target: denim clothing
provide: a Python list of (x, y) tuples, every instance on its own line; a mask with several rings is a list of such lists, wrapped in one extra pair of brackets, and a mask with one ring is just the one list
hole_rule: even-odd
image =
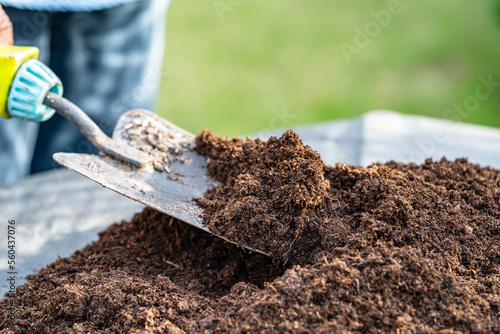
[(136, 1), (139, 0), (87, 0), (83, 1), (77, 0), (1, 0), (0, 4), (4, 6), (8, 6), (20, 9), (24, 9), (42, 11), (58, 12), (77, 11), (89, 11), (100, 10), (117, 6)]
[[(165, 20), (168, 1), (162, 0), (145, 0), (99, 11), (58, 13), (21, 10), (9, 7), (4, 8), (14, 24), (14, 33), (15, 45), (37, 46), (40, 50), (40, 60), (46, 64), (59, 76), (64, 86), (64, 96), (85, 111), (106, 134), (110, 135), (118, 119), (125, 111), (135, 108), (153, 109), (161, 76), (161, 68), (165, 36)], [(0, 184), (14, 181), (29, 174), (54, 168), (60, 166), (51, 158), (55, 152), (98, 153), (89, 141), (81, 135), (74, 125), (56, 113), (50, 120), (39, 124), (15, 119), (0, 119)]]

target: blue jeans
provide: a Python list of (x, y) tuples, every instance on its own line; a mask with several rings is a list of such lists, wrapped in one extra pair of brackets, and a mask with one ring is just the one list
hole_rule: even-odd
[[(168, 0), (143, 0), (100, 11), (86, 12), (44, 12), (21, 10), (8, 7), (4, 7), (14, 25), (15, 45), (37, 46), (40, 50), (40, 60), (46, 64), (59, 76), (64, 86), (64, 96), (84, 110), (106, 134), (111, 135), (113, 128), (121, 114), (130, 109), (137, 108), (153, 109), (155, 103), (158, 87), (162, 77), (161, 70), (165, 37), (165, 23)], [(75, 127), (57, 113), (53, 118), (40, 124), (16, 119), (0, 119), (0, 184), (12, 182), (29, 174), (51, 169), (60, 166), (51, 158), (55, 152), (97, 153), (96, 149), (80, 133)]]

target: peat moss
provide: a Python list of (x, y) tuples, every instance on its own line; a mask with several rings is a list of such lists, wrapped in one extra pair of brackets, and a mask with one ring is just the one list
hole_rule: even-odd
[(0, 332), (69, 333), (161, 333), (204, 332), (269, 333), (348, 332), (371, 333), (500, 333), (500, 173), (496, 170), (471, 164), (467, 160), (427, 162), (421, 165), (396, 163), (378, 164), (366, 168), (346, 165), (326, 166), (311, 148), (303, 144), (296, 134), (290, 131), (279, 138), (261, 141), (220, 138), (206, 131), (197, 137), (197, 150), (209, 158), (208, 170), (224, 184), (209, 191), (200, 200), (208, 226), (233, 239), (269, 252), (272, 257), (251, 253), (150, 209), (136, 215), (132, 221), (113, 225), (100, 234), (99, 240), (67, 258), (60, 259), (30, 278), (28, 283), (18, 288), (16, 325), (9, 325), (9, 299), (0, 302)]

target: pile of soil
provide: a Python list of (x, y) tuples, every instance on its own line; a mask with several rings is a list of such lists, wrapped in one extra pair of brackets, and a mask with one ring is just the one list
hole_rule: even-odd
[(280, 138), (272, 138), (268, 141), (228, 139), (204, 132), (197, 137), (197, 150), (208, 157), (208, 171), (224, 185), (209, 191), (198, 202), (204, 209), (204, 218), (210, 228), (232, 239), (271, 253), (272, 257), (246, 251), (150, 209), (136, 215), (131, 222), (113, 225), (101, 234), (99, 240), (71, 256), (54, 262), (17, 289), (17, 323), (9, 324), (9, 300), (0, 301), (0, 327), (5, 334), (12, 331), (85, 333), (90, 332), (174, 333), (191, 332), (273, 332), (454, 333), (500, 333), (500, 172), (469, 163), (465, 160), (432, 162), (428, 160), (423, 165), (390, 163), (373, 165), (367, 168), (345, 165), (325, 166), (317, 153), (303, 143), (294, 132), (288, 131)]
[(305, 262), (317, 250), (322, 248), (322, 244), (330, 242), (324, 238), (333, 224), (329, 220), (337, 209), (339, 203), (332, 201), (329, 195), (330, 183), (325, 177), (324, 164), (318, 153), (302, 143), (301, 139), (292, 131), (287, 132), (279, 139), (273, 136), (267, 141), (247, 139), (243, 141), (237, 138), (231, 140), (216, 136), (208, 131), (203, 131), (197, 138), (196, 146), (197, 152), (208, 157), (207, 171), (224, 185), (209, 191), (196, 203), (204, 209), (203, 219), (211, 230), (241, 244), (264, 251), (286, 262), (290, 258), (295, 262)]
[(208, 171), (225, 185), (208, 191), (198, 203), (204, 210), (204, 219), (211, 230), (232, 240), (269, 253), (286, 263), (303, 264), (312, 263), (317, 253), (343, 247), (359, 249), (384, 243), (388, 247), (415, 247), (456, 273), (470, 276), (499, 273), (500, 247), (499, 231), (500, 175), (498, 171), (468, 164), (466, 160), (457, 160), (454, 164), (443, 159), (439, 164), (429, 160), (422, 166), (391, 163), (364, 168), (338, 164), (334, 167), (325, 166), (319, 154), (303, 143), (297, 134), (290, 130), (279, 138), (271, 137), (268, 141), (221, 138), (206, 130), (197, 137), (197, 151), (209, 158)]

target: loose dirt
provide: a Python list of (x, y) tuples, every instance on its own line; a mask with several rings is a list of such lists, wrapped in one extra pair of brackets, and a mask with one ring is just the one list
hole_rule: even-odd
[(146, 112), (140, 109), (134, 111), (130, 116), (135, 118), (132, 122), (126, 125), (123, 134), (123, 138), (129, 141), (128, 144), (136, 148), (149, 154), (152, 158), (153, 166), (157, 171), (171, 173), (169, 166), (175, 161), (186, 162), (183, 153), (190, 150), (194, 150), (194, 135), (184, 132), (172, 127), (166, 122), (158, 117), (147, 116), (152, 112)]
[(0, 332), (77, 333), (159, 333), (163, 332), (310, 333), (353, 332), (370, 333), (500, 333), (500, 171), (460, 161), (426, 161), (423, 165), (390, 163), (373, 165), (367, 168), (345, 165), (325, 166), (317, 153), (303, 143), (294, 132), (288, 131), (280, 138), (272, 138), (268, 141), (227, 139), (204, 132), (197, 137), (197, 150), (209, 158), (208, 171), (224, 184), (207, 192), (198, 202), (204, 209), (204, 218), (210, 228), (232, 239), (269, 252), (273, 257), (250, 253), (150, 209), (136, 215), (132, 221), (113, 225), (100, 234), (99, 240), (67, 258), (60, 259), (30, 278), (28, 283), (17, 288), (17, 323), (9, 324), (9, 299), (0, 302)]

